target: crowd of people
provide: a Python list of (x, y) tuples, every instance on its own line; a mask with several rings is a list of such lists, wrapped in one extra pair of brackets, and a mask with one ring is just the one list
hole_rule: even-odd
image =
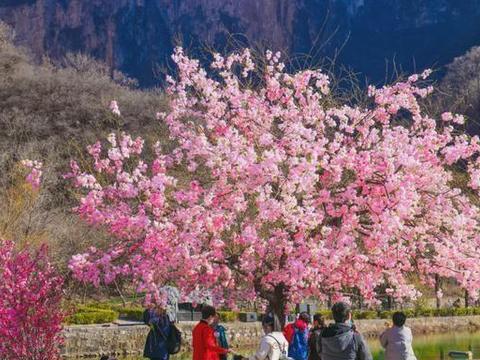
[[(332, 315), (334, 322), (328, 325), (320, 314), (314, 314), (312, 323), (309, 313), (304, 312), (300, 313), (297, 319), (284, 327), (283, 331), (275, 331), (275, 317), (267, 313), (262, 320), (262, 325), (264, 333), (257, 350), (252, 356), (246, 357), (237, 354), (229, 347), (225, 328), (219, 324), (219, 316), (214, 307), (208, 305), (202, 306), (201, 320), (194, 328), (192, 334), (193, 360), (226, 360), (228, 355), (232, 355), (234, 360), (366, 360), (372, 360), (372, 356), (368, 345), (353, 323), (351, 307), (343, 302), (338, 302), (332, 306)], [(412, 331), (405, 325), (406, 315), (402, 312), (395, 312), (392, 318), (393, 324), (388, 326), (380, 337), (380, 342), (385, 351), (385, 360), (416, 360), (412, 345)], [(145, 312), (144, 320), (151, 328), (145, 347), (144, 356), (152, 360), (169, 360), (167, 345), (171, 324), (166, 314), (160, 309), (150, 309)]]

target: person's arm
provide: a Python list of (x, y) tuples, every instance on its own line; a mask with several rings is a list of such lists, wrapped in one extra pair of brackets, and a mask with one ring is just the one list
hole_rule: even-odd
[(292, 324), (289, 324), (284, 328), (283, 333), (284, 335), (289, 344), (292, 342), (293, 337), (294, 333), (294, 329)]
[(310, 334), (308, 341), (308, 346), (310, 354), (311, 353), (315, 350), (315, 347), (316, 335), (314, 331), (313, 330)]
[(220, 335), (221, 343), (222, 347), (228, 349), (229, 347), (229, 346), (226, 333), (226, 328), (220, 325)]
[(171, 325), (172, 327), (169, 317), (166, 315), (164, 315), (160, 322), (159, 320), (158, 326), (161, 332), (166, 339), (170, 333), (171, 329)]
[(319, 356), (320, 356), (322, 348), (321, 343), (321, 332), (319, 331), (312, 331), (308, 341), (309, 347), (309, 353), (311, 354), (315, 354)]
[(207, 349), (216, 353), (220, 354), (224, 354), (228, 353), (228, 349), (225, 349), (217, 345), (217, 344), (213, 331), (205, 331), (204, 334), (204, 341), (206, 349)]
[(262, 338), (259, 349), (258, 350), (255, 355), (250, 356), (248, 359), (249, 360), (263, 360), (267, 358), (270, 351), (270, 348), (271, 346), (265, 338)]
[(388, 334), (387, 336), (388, 329), (384, 330), (380, 336), (380, 344), (385, 350), (388, 344)]
[(321, 332), (320, 332), (316, 335), (315, 348), (316, 346), (316, 351), (319, 357), (321, 357), (322, 349), (322, 339)]
[(373, 360), (373, 358), (369, 348), (362, 336), (358, 332), (353, 335), (355, 336), (358, 343), (357, 358), (357, 360)]
[(410, 328), (406, 327), (407, 335), (407, 339), (410, 343), (411, 345), (413, 342), (413, 337), (412, 332)]
[(143, 320), (145, 324), (149, 325), (149, 320), (150, 316), (149, 315), (149, 311), (147, 310), (145, 310), (143, 314)]

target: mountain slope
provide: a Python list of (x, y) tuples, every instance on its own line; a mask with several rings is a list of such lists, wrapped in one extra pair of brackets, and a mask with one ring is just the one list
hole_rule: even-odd
[(480, 41), (480, 0), (235, 0), (4, 0), (0, 5), (0, 18), (16, 29), (17, 41), (31, 49), (37, 59), (44, 55), (60, 58), (70, 51), (82, 51), (104, 60), (111, 66), (139, 79), (143, 86), (153, 85), (161, 67), (169, 65), (168, 58), (178, 40), (195, 52), (206, 44), (219, 49), (229, 46), (233, 37), (242, 43), (262, 43), (275, 50), (283, 50), (290, 53), (309, 53), (312, 58), (308, 61), (315, 62), (322, 56), (333, 57), (337, 50), (343, 48), (337, 60), (375, 80), (381, 80), (385, 74), (386, 59), (407, 71), (447, 63)]

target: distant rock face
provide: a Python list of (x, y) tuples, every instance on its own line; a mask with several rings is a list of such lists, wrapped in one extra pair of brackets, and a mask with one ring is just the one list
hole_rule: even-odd
[(38, 59), (45, 54), (57, 59), (70, 51), (81, 51), (107, 61), (111, 66), (139, 79), (141, 84), (147, 86), (155, 84), (155, 75), (170, 65), (168, 60), (174, 46), (180, 41), (195, 52), (208, 46), (223, 49), (239, 44), (255, 44), (293, 54), (302, 53), (311, 64), (325, 56), (333, 57), (341, 49), (337, 60), (375, 80), (381, 80), (385, 74), (386, 64), (394, 64), (406, 71), (420, 70), (425, 67), (445, 64), (474, 45), (480, 44), (480, 0), (242, 0), (1, 0), (0, 5), (0, 19), (14, 27), (19, 43), (28, 47)]

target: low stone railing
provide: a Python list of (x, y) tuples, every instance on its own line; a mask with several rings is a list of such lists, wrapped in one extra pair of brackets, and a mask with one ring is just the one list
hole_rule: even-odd
[[(145, 342), (149, 329), (146, 325), (138, 325), (120, 326), (113, 324), (106, 325), (81, 325), (69, 326), (64, 329), (65, 343), (62, 348), (62, 354), (64, 358), (97, 357), (102, 354), (131, 355), (142, 355)], [(227, 334), (229, 342), (234, 348), (239, 348), (256, 345), (263, 334), (262, 328), (260, 322), (248, 323), (235, 322), (224, 324), (227, 329)], [(182, 351), (191, 351), (191, 338), (192, 330), (196, 323), (194, 322), (182, 322), (177, 325), (182, 334)]]
[[(142, 355), (144, 344), (149, 328), (143, 325), (121, 326), (111, 324), (106, 326), (99, 325), (69, 326), (64, 329), (65, 343), (62, 349), (62, 355), (66, 358), (70, 359), (84, 357), (98, 357), (102, 354), (133, 355), (131, 356)], [(457, 317), (437, 317), (407, 319), (407, 325), (411, 327), (414, 334), (439, 333), (462, 331), (475, 331), (480, 330), (480, 316), (459, 316)], [(246, 323), (237, 322), (225, 324), (230, 344), (237, 349), (257, 345), (262, 334), (262, 328), (260, 323)], [(354, 321), (359, 331), (366, 337), (376, 337), (385, 329), (385, 320), (358, 320)], [(184, 351), (190, 351), (192, 329), (195, 322), (183, 322), (177, 325), (183, 334)]]

